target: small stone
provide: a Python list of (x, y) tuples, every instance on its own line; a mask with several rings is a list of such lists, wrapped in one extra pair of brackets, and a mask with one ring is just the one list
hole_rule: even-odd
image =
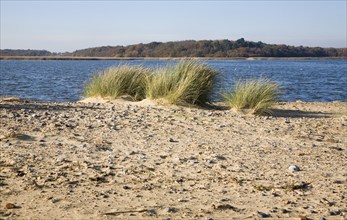
[(151, 210), (147, 210), (147, 213), (151, 216), (156, 215), (156, 211), (153, 209), (149, 209)]
[(33, 129), (32, 130), (32, 131), (37, 132), (41, 131), (41, 129), (39, 128), (35, 128)]
[(60, 117), (62, 118), (66, 118), (64, 119), (70, 118), (65, 114), (61, 114)]
[(216, 164), (218, 162), (214, 161), (216, 160), (210, 159), (205, 162), (208, 164)]
[(162, 159), (166, 159), (167, 157), (167, 155), (160, 155), (161, 160)]
[(290, 165), (288, 169), (293, 172), (300, 171), (301, 170), (300, 167), (299, 167), (295, 165)]
[(177, 141), (172, 138), (171, 139), (170, 137), (169, 142), (175, 143), (173, 142), (179, 142)]
[(274, 197), (278, 197), (280, 195), (276, 192), (272, 192), (271, 195)]
[(283, 214), (290, 213), (290, 211), (286, 209), (281, 209), (281, 211)]
[(63, 199), (57, 198), (52, 198), (51, 201), (53, 203), (57, 203), (61, 201)]
[(118, 130), (116, 126), (111, 126), (110, 129), (113, 130)]
[(8, 203), (5, 205), (5, 209), (15, 209), (16, 207), (16, 205), (12, 203)]
[(206, 216), (205, 220), (215, 220), (213, 218), (207, 217)]
[(9, 147), (13, 144), (9, 143), (6, 143), (1, 146), (5, 147)]
[(164, 211), (169, 212), (176, 212), (176, 209), (171, 207), (168, 207), (164, 209)]
[(127, 154), (132, 155), (139, 154), (137, 153), (139, 152), (131, 151)]
[(329, 211), (329, 215), (334, 216), (340, 215), (341, 213), (341, 211), (339, 210), (335, 210), (333, 211)]
[(127, 190), (132, 188), (128, 186), (123, 186), (123, 189)]
[(300, 215), (297, 217), (301, 220), (308, 220), (309, 218), (305, 215)]
[(324, 217), (322, 217), (318, 220), (328, 220)]
[(175, 182), (178, 183), (183, 183), (184, 182), (184, 178), (181, 177), (181, 178), (176, 179)]
[(270, 216), (272, 215), (268, 214), (262, 212), (258, 212), (258, 217), (261, 218), (267, 218), (272, 217)]
[(67, 161), (65, 157), (63, 156), (59, 156), (56, 160), (56, 162), (66, 162)]
[(239, 211), (239, 209), (229, 204), (222, 204), (218, 205), (213, 205), (214, 209), (221, 210), (228, 210)]

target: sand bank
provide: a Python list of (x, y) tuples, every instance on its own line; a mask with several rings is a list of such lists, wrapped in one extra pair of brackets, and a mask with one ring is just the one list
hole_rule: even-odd
[(279, 103), (274, 111), (274, 116), (252, 116), (242, 115), (229, 110), (205, 109), (170, 106), (159, 106), (147, 101), (136, 103), (125, 101), (90, 103), (46, 103), (12, 99), (0, 99), (0, 219), (193, 219), (255, 219), (259, 218), (316, 219), (323, 217), (330, 219), (347, 218), (347, 117), (343, 113), (346, 103), (307, 103), (303, 102)]

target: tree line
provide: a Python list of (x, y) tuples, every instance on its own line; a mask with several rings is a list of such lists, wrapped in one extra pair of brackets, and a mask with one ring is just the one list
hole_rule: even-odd
[[(198, 41), (192, 40), (169, 42), (164, 43), (160, 42), (153, 42), (146, 44), (137, 44), (126, 46), (106, 46), (90, 48), (59, 54), (63, 56), (82, 57), (170, 57), (205, 57), (222, 58), (245, 57), (347, 57), (347, 48), (330, 48), (314, 47), (292, 46), (281, 44), (267, 44), (260, 41), (259, 42), (247, 41), (243, 38), (234, 41), (225, 39), (226, 40), (200, 40)], [(30, 55), (23, 55), (26, 56), (48, 56), (57, 55), (57, 53), (52, 53), (47, 51), (21, 50), (1, 50), (1, 56), (22, 56), (22, 54), (32, 54)]]
[(46, 50), (29, 50), (31, 49), (25, 50), (18, 50), (6, 49), (2, 49), (4, 50), (0, 50), (0, 55), (3, 56), (51, 56), (54, 54)]

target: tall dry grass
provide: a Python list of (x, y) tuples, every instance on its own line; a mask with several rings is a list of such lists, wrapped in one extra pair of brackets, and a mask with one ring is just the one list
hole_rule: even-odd
[(159, 69), (152, 74), (147, 78), (146, 91), (146, 97), (150, 99), (164, 99), (173, 104), (204, 104), (209, 101), (209, 97), (212, 89), (217, 72), (209, 67), (205, 64), (194, 61), (182, 61), (175, 66), (168, 67)]
[(255, 114), (266, 114), (264, 113), (270, 114), (271, 112), (270, 108), (275, 103), (279, 96), (279, 87), (276, 83), (266, 79), (260, 78), (262, 79), (248, 80), (250, 81), (240, 82), (242, 81), (237, 82), (232, 91), (223, 93), (222, 96), (229, 107), (230, 107), (239, 111), (242, 110)]
[(85, 85), (84, 92), (84, 97), (101, 97), (106, 98), (106, 97), (115, 99), (123, 95), (129, 95), (135, 100), (141, 100), (145, 98), (146, 79), (149, 74), (149, 70), (140, 66), (136, 66), (120, 65), (122, 66), (112, 67), (103, 71), (96, 73), (89, 82)]

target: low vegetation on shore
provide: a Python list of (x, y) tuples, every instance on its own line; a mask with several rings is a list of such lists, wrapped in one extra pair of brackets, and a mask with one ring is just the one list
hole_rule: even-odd
[[(85, 97), (98, 97), (115, 99), (127, 94), (135, 101), (140, 101), (144, 99), (159, 100), (165, 100), (165, 102), (172, 104), (184, 104), (203, 105), (209, 102), (209, 101), (218, 72), (209, 67), (205, 64), (193, 61), (180, 61), (177, 65), (156, 69), (150, 69), (139, 66), (130, 66), (126, 65), (110, 68), (104, 71), (96, 73), (91, 80), (85, 85), (84, 94)], [(265, 79), (259, 79), (236, 83), (233, 90), (222, 94), (225, 102), (230, 108), (249, 113), (257, 114), (270, 113), (270, 108), (276, 101), (279, 95), (279, 88), (276, 83)]]
[(86, 84), (84, 91), (84, 97), (94, 97), (111, 98), (116, 99), (123, 95), (128, 95), (132, 97), (136, 102), (145, 98), (145, 90), (146, 78), (149, 74), (149, 70), (144, 68), (140, 66), (133, 66), (124, 65), (116, 67), (112, 67), (101, 72), (96, 73), (91, 80), (91, 81)]
[(209, 97), (212, 90), (213, 83), (217, 72), (210, 68), (206, 65), (198, 62), (188, 61), (183, 61), (174, 66), (170, 66), (155, 70), (147, 69), (140, 66), (131, 67), (126, 65), (110, 68), (104, 71), (96, 73), (91, 80), (85, 85), (84, 94), (85, 97), (98, 97), (116, 99), (123, 95), (127, 95), (131, 96), (133, 100), (138, 101), (145, 99), (163, 99), (172, 104), (204, 104), (209, 101)]
[(173, 67), (162, 68), (156, 71), (148, 77), (146, 91), (146, 97), (150, 99), (158, 99), (162, 98), (173, 104), (185, 103), (192, 104), (204, 104), (209, 101), (209, 97), (211, 93), (215, 77), (218, 73), (214, 70), (210, 68), (205, 64), (190, 61), (188, 62), (181, 62)]
[(239, 111), (248, 111), (251, 113), (256, 114), (271, 113), (270, 107), (275, 103), (279, 95), (279, 87), (276, 83), (266, 79), (260, 78), (261, 79), (256, 79), (243, 82), (241, 81), (237, 82), (232, 91), (223, 93), (222, 95), (224, 99), (228, 106)]

